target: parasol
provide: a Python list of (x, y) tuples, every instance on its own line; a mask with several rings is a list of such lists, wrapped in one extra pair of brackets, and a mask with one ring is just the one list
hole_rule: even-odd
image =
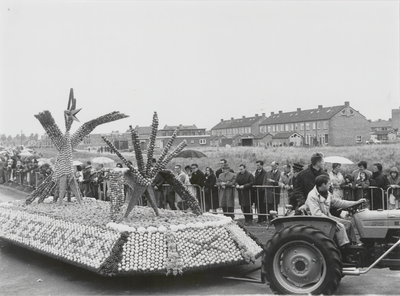
[(183, 158), (198, 158), (207, 157), (207, 155), (206, 155), (200, 151), (196, 150), (189, 149), (185, 150), (184, 150), (177, 154), (176, 158), (180, 157)]
[(93, 163), (91, 164), (101, 164), (105, 166), (110, 167), (114, 164), (115, 161), (112, 159), (105, 157), (95, 157), (97, 158), (93, 158), (91, 162)]
[(324, 160), (325, 162), (330, 163), (349, 164), (353, 164), (354, 163), (350, 160), (344, 157), (338, 156), (328, 156), (330, 157), (325, 157)]
[(81, 161), (75, 160), (73, 162), (73, 166), (79, 166), (83, 164)]
[(23, 152), (22, 150), (19, 154), (19, 156), (26, 157), (34, 155), (30, 152), (25, 150)]

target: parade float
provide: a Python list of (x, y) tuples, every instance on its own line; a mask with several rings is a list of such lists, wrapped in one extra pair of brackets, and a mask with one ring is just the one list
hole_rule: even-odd
[[(262, 254), (263, 250), (259, 241), (229, 217), (203, 213), (197, 200), (166, 166), (186, 145), (185, 141), (180, 143), (173, 151), (169, 152), (178, 133), (178, 128), (173, 134), (153, 167), (152, 162), (158, 125), (157, 113), (154, 113), (146, 163), (143, 158), (137, 131), (130, 127), (131, 136), (137, 164), (137, 169), (104, 136), (103, 139), (127, 167), (126, 169), (115, 168), (108, 171), (110, 201), (101, 201), (91, 198), (81, 197), (73, 174), (72, 163), (72, 151), (97, 125), (128, 117), (118, 112), (113, 112), (84, 124), (71, 136), (69, 131), (76, 114), (80, 109), (76, 109), (76, 101), (71, 90), (68, 107), (65, 113), (66, 132), (62, 134), (48, 110), (36, 115), (59, 152), (53, 173), (24, 201), (0, 203), (0, 238), (10, 242), (69, 263), (77, 265), (105, 276), (149, 274), (181, 274), (186, 272), (228, 265), (237, 265), (252, 262)], [(175, 211), (157, 208), (151, 183), (156, 174), (160, 174), (164, 179), (186, 203), (189, 211)], [(124, 195), (124, 185), (129, 186), (133, 192), (132, 197), (126, 202)], [(66, 202), (64, 196), (69, 188), (76, 197), (70, 202)], [(149, 206), (136, 206), (137, 202), (144, 195)]]

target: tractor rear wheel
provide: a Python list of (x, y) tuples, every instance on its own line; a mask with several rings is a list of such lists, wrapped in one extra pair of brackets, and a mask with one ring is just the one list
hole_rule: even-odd
[(262, 259), (262, 280), (268, 284), (274, 293), (283, 294), (323, 294), (332, 295), (337, 288), (342, 277), (342, 265), (340, 253), (334, 242), (321, 231), (310, 226), (298, 225), (294, 225), (283, 229), (279, 232), (275, 234), (267, 244), (265, 253)]

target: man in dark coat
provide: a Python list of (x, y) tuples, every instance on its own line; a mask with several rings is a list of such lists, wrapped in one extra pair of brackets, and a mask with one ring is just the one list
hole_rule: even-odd
[[(278, 205), (280, 201), (280, 187), (274, 188), (276, 187), (268, 187), (265, 191), (265, 200), (267, 204), (267, 207), (268, 211), (272, 210), (277, 211)], [(274, 160), (271, 164), (271, 170), (267, 172), (265, 176), (263, 181), (263, 185), (268, 186), (279, 186), (279, 182), (281, 177), (281, 173), (278, 168), (279, 163), (275, 161)]]
[(163, 184), (165, 184), (165, 181), (163, 177), (158, 173), (157, 173), (152, 182), (152, 186), (154, 189), (155, 196), (156, 202), (158, 207), (163, 209), (165, 208), (164, 191)]
[(253, 217), (251, 205), (252, 205), (251, 194), (251, 188), (254, 182), (254, 176), (250, 172), (246, 170), (246, 166), (244, 164), (240, 164), (239, 168), (239, 172), (236, 177), (236, 187), (238, 192), (239, 202), (240, 205), (245, 218), (245, 225), (249, 225), (252, 223)]
[(374, 186), (382, 189), (374, 188), (376, 189), (372, 189), (373, 192), (371, 202), (371, 210), (386, 209), (386, 203), (384, 198), (384, 194), (381, 189), (385, 190), (386, 190), (389, 184), (387, 177), (382, 173), (382, 164), (378, 163), (374, 163), (372, 171), (373, 171), (372, 176), (370, 180), (370, 186)]
[[(257, 210), (260, 215), (258, 215), (258, 218), (257, 223), (261, 223), (266, 220), (266, 203), (264, 202), (265, 190), (262, 188), (253, 188), (252, 193), (253, 202), (256, 204)], [(256, 168), (254, 182), (254, 186), (262, 186), (266, 173), (266, 172), (263, 168), (264, 162), (260, 160), (256, 160)]]
[[(221, 167), (219, 169), (215, 171), (215, 175), (218, 180), (219, 175), (223, 172), (223, 166), (227, 164), (227, 160), (225, 159), (221, 159), (220, 161), (220, 165)], [(233, 173), (235, 172), (231, 169), (228, 170)]]
[(87, 197), (93, 197), (94, 195), (91, 189), (91, 172), (92, 168), (91, 163), (90, 161), (87, 161), (86, 165), (83, 171), (83, 182), (82, 182), (84, 185), (84, 196)]
[(190, 177), (190, 183), (193, 185), (197, 185), (200, 187), (195, 186), (196, 192), (196, 196), (200, 204), (201, 205), (203, 206), (205, 205), (202, 205), (201, 197), (201, 190), (204, 186), (205, 177), (204, 173), (200, 170), (198, 169), (198, 165), (196, 164), (192, 164), (191, 167), (192, 173)]
[(298, 174), (294, 184), (294, 190), (293, 194), (296, 199), (297, 203), (297, 208), (303, 205), (307, 198), (309, 192), (314, 188), (315, 184), (315, 180), (317, 176), (324, 174), (329, 175), (324, 169), (324, 161), (322, 153), (314, 153), (311, 158), (311, 163), (306, 169), (302, 171)]

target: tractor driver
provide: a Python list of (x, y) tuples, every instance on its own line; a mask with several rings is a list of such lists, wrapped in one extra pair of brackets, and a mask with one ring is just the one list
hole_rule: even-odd
[(341, 219), (330, 214), (330, 207), (339, 208), (346, 208), (365, 202), (367, 199), (361, 199), (357, 201), (352, 201), (342, 200), (334, 196), (329, 192), (330, 180), (328, 175), (320, 175), (315, 180), (315, 186), (309, 193), (305, 204), (306, 210), (310, 212), (312, 216), (316, 216), (329, 217), (337, 222), (337, 229), (335, 235), (336, 240), (339, 246), (342, 247), (351, 243), (356, 245), (357, 241), (353, 226), (350, 220)]

